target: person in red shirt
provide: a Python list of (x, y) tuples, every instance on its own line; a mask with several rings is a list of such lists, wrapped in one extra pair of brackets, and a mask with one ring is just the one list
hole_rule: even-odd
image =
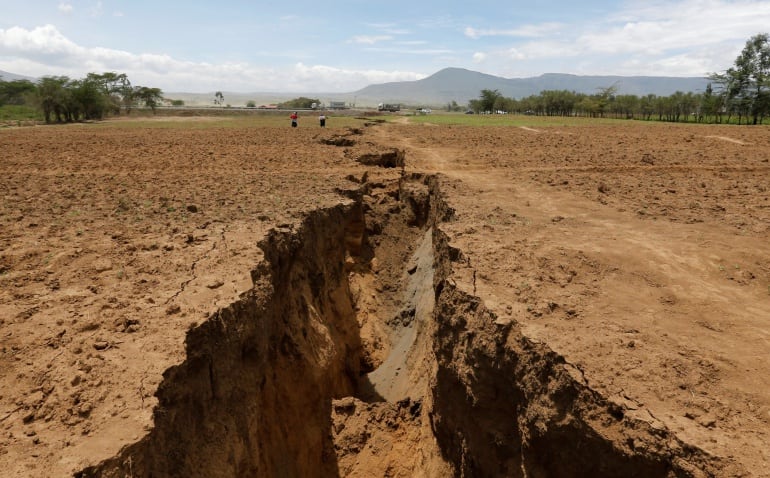
[(291, 126), (293, 127), (297, 127), (298, 125), (298, 115), (296, 111), (290, 115), (291, 122)]

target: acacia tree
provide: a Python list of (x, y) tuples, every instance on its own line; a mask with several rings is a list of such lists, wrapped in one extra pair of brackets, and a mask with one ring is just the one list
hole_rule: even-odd
[(134, 88), (132, 96), (135, 100), (143, 102), (146, 107), (150, 107), (154, 113), (155, 109), (163, 99), (162, 92), (160, 88), (154, 88), (138, 86)]
[(16, 80), (5, 82), (0, 77), (0, 106), (6, 104), (19, 105), (24, 104), (27, 96), (35, 92), (35, 84), (27, 80)]
[(750, 38), (739, 56), (735, 59), (735, 65), (722, 73), (715, 73), (710, 76), (712, 80), (721, 86), (729, 109), (728, 114), (737, 113), (740, 123), (743, 116), (747, 116), (747, 125), (750, 117), (753, 124), (758, 124), (770, 111), (770, 35), (766, 33), (761, 33)]
[(38, 82), (37, 91), (37, 100), (43, 112), (46, 123), (50, 123), (54, 114), (58, 122), (63, 121), (63, 116), (67, 107), (69, 92), (65, 87), (70, 81), (68, 77), (64, 76), (56, 76), (52, 77), (44, 77)]
[(86, 79), (98, 86), (101, 91), (106, 97), (108, 101), (108, 106), (113, 113), (119, 114), (122, 106), (129, 111), (133, 101), (132, 95), (133, 91), (131, 84), (126, 74), (123, 73), (119, 74), (115, 72), (106, 72), (101, 74), (93, 73), (88, 73)]
[(611, 102), (615, 102), (615, 96), (618, 89), (617, 84), (613, 84), (612, 86), (606, 87), (602, 87), (598, 88), (598, 93), (592, 96), (595, 103), (596, 111), (600, 117), (603, 117), (609, 106)]
[(89, 73), (85, 79), (72, 80), (65, 76), (53, 77), (45, 77), (39, 81), (35, 88), (37, 102), (44, 115), (47, 124), (55, 118), (56, 122), (103, 119), (107, 114), (119, 114), (122, 105), (129, 111), (134, 104), (142, 104), (154, 110), (163, 98), (161, 89), (137, 86), (133, 87), (125, 74), (109, 72), (103, 74)]
[(503, 95), (497, 90), (482, 89), (480, 96), (480, 106), (483, 111), (494, 111), (495, 104)]
[(716, 93), (711, 83), (710, 82), (701, 97), (701, 112), (708, 122), (722, 123), (722, 116), (726, 109), (726, 99), (725, 95)]

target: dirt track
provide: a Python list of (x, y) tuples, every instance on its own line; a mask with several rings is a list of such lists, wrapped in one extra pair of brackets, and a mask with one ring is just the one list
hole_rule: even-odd
[[(202, 384), (190, 354), (227, 328), (212, 330), (240, 309), (282, 320), (292, 333), (242, 324), (240, 348), (231, 359), (263, 377), (254, 406), (241, 403), (261, 432), (249, 435), (258, 458), (249, 462), (248, 444), (230, 445), (240, 475), (281, 474), (279, 455), (302, 449), (302, 470), (351, 476), (392, 476), (495, 475), (621, 474), (629, 462), (646, 477), (663, 471), (681, 476), (769, 476), (770, 384), (770, 140), (765, 129), (620, 123), (608, 126), (472, 128), (405, 125), (362, 125), (362, 134), (343, 129), (298, 128), (110, 129), (95, 125), (0, 130), (1, 176), (0, 354), (0, 467), (11, 476), (65, 476), (116, 455), (121, 447), (141, 442), (166, 446), (179, 424), (158, 414), (188, 401), (181, 383)], [(204, 375), (212, 395), (192, 415), (216, 411), (219, 417), (188, 433), (227, 437), (233, 407), (210, 405), (238, 396), (238, 379), (226, 379), (218, 363), (209, 361)], [(311, 363), (329, 364), (325, 372), (271, 378), (249, 361), (252, 356), (300, 373)], [(567, 448), (579, 442), (594, 449), (607, 468), (581, 468)], [(269, 332), (283, 343), (250, 352), (247, 339)], [(388, 361), (388, 352), (404, 346), (403, 336), (411, 336), (405, 363)], [(304, 260), (301, 272), (284, 271), (285, 250)], [(168, 367), (184, 363), (188, 365), (167, 373), (163, 407), (155, 395)], [(121, 458), (142, 456), (146, 467), (161, 466), (136, 446)], [(269, 421), (303, 411), (293, 429)], [(384, 363), (366, 386), (345, 374), (364, 374)], [(317, 400), (302, 389), (303, 382), (316, 383)], [(334, 250), (324, 235), (345, 243), (347, 249)], [(335, 317), (332, 325), (315, 326), (315, 317)], [(377, 167), (378, 158), (391, 167), (405, 159), (405, 169)], [(192, 450), (205, 450), (206, 444), (185, 438)], [(481, 305), (454, 316), (477, 296)], [(315, 264), (319, 257), (336, 258), (333, 265)], [(272, 286), (258, 286), (271, 268)], [(424, 265), (431, 254), (437, 274)], [(257, 246), (272, 228), (275, 238)], [(533, 370), (553, 370), (533, 380)], [(425, 285), (436, 289), (434, 306)], [(515, 375), (535, 382), (506, 381)], [(271, 451), (269, 440), (286, 446)]]

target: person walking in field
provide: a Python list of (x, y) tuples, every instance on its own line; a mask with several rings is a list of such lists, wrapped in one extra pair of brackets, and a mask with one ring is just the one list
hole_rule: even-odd
[(296, 111), (290, 115), (291, 122), (291, 126), (295, 128), (298, 126), (298, 115)]
[(319, 120), (320, 126), (321, 128), (325, 128), (326, 121), (326, 117), (322, 112), (319, 116)]

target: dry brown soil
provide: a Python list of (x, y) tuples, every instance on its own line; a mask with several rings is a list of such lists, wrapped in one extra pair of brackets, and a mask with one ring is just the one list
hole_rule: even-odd
[(299, 127), (111, 128), (93, 125), (0, 129), (0, 468), (2, 476), (191, 476), (294, 476), (633, 476), (735, 476), (770, 476), (770, 136), (766, 128), (628, 123), (567, 126), (473, 127), (362, 123), (359, 129)]

